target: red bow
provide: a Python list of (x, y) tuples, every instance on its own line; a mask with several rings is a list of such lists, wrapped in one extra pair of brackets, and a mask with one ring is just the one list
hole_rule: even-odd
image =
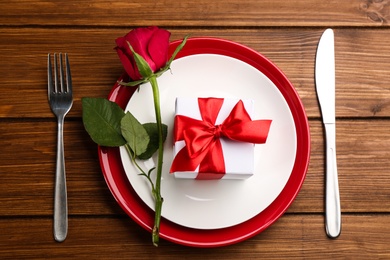
[(198, 101), (202, 121), (181, 115), (175, 116), (174, 142), (181, 140), (185, 141), (186, 147), (180, 150), (175, 157), (171, 167), (170, 172), (193, 171), (199, 166), (199, 173), (196, 179), (220, 179), (225, 173), (225, 166), (223, 152), (220, 137), (224, 137), (236, 141), (252, 143), (265, 143), (272, 120), (256, 120), (252, 121), (241, 100), (237, 103), (228, 116), (221, 125), (214, 125), (223, 103), (223, 99), (215, 98), (199, 98)]

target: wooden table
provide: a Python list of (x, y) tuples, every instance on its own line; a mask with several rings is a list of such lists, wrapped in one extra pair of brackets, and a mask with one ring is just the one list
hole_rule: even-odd
[[(117, 258), (134, 259), (251, 259), (264, 258), (283, 259), (287, 257), (333, 259), (390, 259), (390, 57), (389, 30), (390, 4), (387, 0), (358, 0), (334, 1), (312, 0), (280, 1), (238, 0), (156, 1), (152, 0), (112, 1), (93, 0), (77, 1), (12, 0), (0, 2), (0, 259), (113, 259)], [(248, 240), (231, 246), (209, 249), (185, 247), (163, 240), (158, 248), (152, 246), (149, 233), (139, 226), (123, 212), (110, 193), (100, 169), (96, 147), (83, 128), (81, 97), (106, 97), (123, 68), (114, 50), (114, 40), (136, 27), (156, 25), (172, 31), (172, 41), (187, 35), (220, 37), (247, 45), (270, 59), (286, 74), (300, 95), (308, 115), (311, 134), (311, 159), (306, 179), (298, 196), (286, 213), (270, 228)], [(337, 240), (327, 239), (324, 228), (324, 137), (314, 79), (315, 52), (321, 33), (328, 27), (335, 30), (336, 76), (337, 136), (339, 179), (342, 208), (342, 234)], [(69, 210), (69, 234), (64, 243), (55, 242), (52, 235), (53, 195), (56, 143), (56, 121), (48, 105), (46, 64), (48, 52), (67, 52), (71, 59), (74, 93), (74, 105), (65, 122), (65, 148)]]

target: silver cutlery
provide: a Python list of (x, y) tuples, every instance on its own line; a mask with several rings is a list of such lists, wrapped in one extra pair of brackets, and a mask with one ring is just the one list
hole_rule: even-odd
[(316, 88), (322, 114), (322, 118), (325, 130), (326, 144), (326, 172), (325, 205), (325, 223), (327, 236), (334, 239), (339, 236), (341, 231), (341, 214), (340, 201), (336, 155), (336, 136), (335, 113), (335, 64), (334, 41), (334, 34), (332, 29), (326, 29), (321, 37), (318, 47), (316, 57), (315, 74)]
[[(64, 118), (71, 108), (73, 103), (72, 92), (72, 82), (69, 62), (67, 53), (65, 56), (65, 61), (63, 61), (61, 52), (60, 55), (54, 54), (54, 66), (52, 66), (51, 55), (48, 53), (48, 98), (51, 109), (57, 118), (58, 122), (57, 143), (56, 171), (55, 178), (54, 205), (54, 237), (56, 241), (61, 242), (65, 240), (67, 235), (68, 225), (67, 191), (66, 186), (65, 161), (64, 156), (64, 149), (63, 132)], [(63, 63), (65, 64), (66, 75), (64, 72)]]

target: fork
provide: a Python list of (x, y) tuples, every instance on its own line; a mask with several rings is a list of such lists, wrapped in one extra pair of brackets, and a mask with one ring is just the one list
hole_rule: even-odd
[[(73, 103), (72, 92), (72, 83), (68, 56), (65, 52), (66, 81), (63, 66), (62, 52), (60, 53), (57, 62), (57, 54), (54, 52), (54, 67), (52, 67), (51, 57), (49, 52), (48, 57), (48, 98), (51, 109), (57, 118), (58, 122), (57, 145), (56, 169), (54, 195), (54, 239), (58, 242), (63, 242), (67, 236), (68, 224), (67, 192), (66, 187), (65, 161), (64, 156), (63, 127), (65, 117), (71, 108)], [(54, 73), (54, 79), (53, 76), (53, 71)]]

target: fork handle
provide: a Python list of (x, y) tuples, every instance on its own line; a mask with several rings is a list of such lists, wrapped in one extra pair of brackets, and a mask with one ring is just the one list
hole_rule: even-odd
[(66, 185), (65, 162), (64, 155), (63, 132), (64, 117), (59, 117), (58, 120), (57, 143), (57, 148), (56, 171), (55, 177), (54, 206), (54, 237), (57, 242), (63, 242), (67, 236), (68, 222), (67, 194)]

